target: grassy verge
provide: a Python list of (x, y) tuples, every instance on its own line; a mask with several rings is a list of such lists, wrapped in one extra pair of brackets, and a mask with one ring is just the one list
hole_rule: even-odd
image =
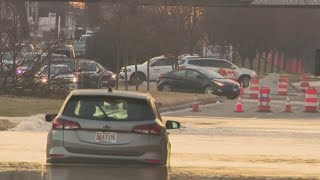
[[(10, 117), (29, 116), (39, 114), (54, 113), (58, 112), (64, 100), (58, 99), (33, 98), (29, 97), (6, 97), (0, 96), (0, 117)], [(162, 107), (166, 107), (180, 105), (193, 102), (194, 98), (194, 94), (186, 93), (161, 92), (155, 91), (150, 91), (150, 93), (158, 102), (162, 104)], [(217, 98), (212, 95), (206, 95), (202, 94), (198, 96), (199, 101), (204, 102), (208, 102), (206, 103), (212, 102)], [(140, 92), (146, 92), (145, 90)]]

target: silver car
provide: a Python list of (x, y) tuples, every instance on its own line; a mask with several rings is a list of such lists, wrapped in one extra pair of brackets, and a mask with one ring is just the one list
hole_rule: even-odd
[(179, 122), (173, 121), (167, 121), (165, 126), (162, 125), (162, 120), (157, 108), (154, 98), (148, 94), (132, 92), (115, 91), (103, 89), (95, 90), (73, 90), (66, 99), (58, 115), (46, 115), (46, 121), (52, 121), (52, 128), (48, 134), (46, 156), (47, 154), (47, 163), (119, 163), (138, 162), (162, 165), (168, 165), (170, 158), (170, 150), (171, 146), (168, 137), (167, 129), (178, 129), (181, 127)]

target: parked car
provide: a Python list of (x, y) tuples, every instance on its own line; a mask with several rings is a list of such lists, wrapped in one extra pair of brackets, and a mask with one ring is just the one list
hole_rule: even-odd
[[(30, 53), (24, 53), (19, 57), (17, 67), (17, 75), (21, 76), (25, 74), (26, 72), (30, 72), (32, 75), (32, 72), (38, 72), (41, 67), (48, 64), (49, 62), (49, 58), (48, 54), (44, 53), (28, 52)], [(64, 62), (74, 62), (66, 56), (67, 55), (59, 54), (52, 54), (51, 57), (51, 64), (68, 64)], [(74, 68), (69, 67), (72, 69)]]
[[(156, 81), (159, 75), (168, 72), (172, 71), (172, 66), (173, 62), (168, 57), (164, 56), (158, 56), (160, 57), (155, 57), (150, 60), (149, 67), (149, 80), (152, 81)], [(148, 61), (147, 61), (142, 64), (137, 65), (137, 80), (139, 84), (142, 84), (147, 78), (147, 69)], [(135, 65), (130, 65), (126, 67), (127, 69), (127, 76), (129, 83), (134, 84), (135, 80)], [(125, 67), (122, 67), (119, 74), (120, 76), (120, 80), (125, 80)]]
[(102, 163), (139, 162), (151, 164), (165, 165), (169, 163), (171, 146), (169, 141), (167, 129), (178, 129), (181, 127), (179, 122), (173, 121), (167, 121), (165, 126), (162, 125), (162, 119), (156, 105), (155, 99), (148, 94), (132, 92), (116, 91), (101, 89), (97, 90), (75, 90), (70, 93), (63, 104), (58, 115), (46, 115), (46, 121), (52, 121), (52, 127), (48, 134), (47, 140), (46, 157), (47, 163)]
[(56, 54), (61, 54), (65, 55), (70, 59), (76, 58), (75, 57), (75, 51), (72, 45), (65, 45), (61, 47), (59, 47), (53, 50), (53, 53)]
[(42, 85), (46, 85), (48, 83), (49, 79), (50, 78), (50, 82), (52, 86), (52, 87), (56, 87), (68, 89), (77, 89), (78, 85), (78, 81), (77, 77), (73, 74), (73, 72), (67, 65), (63, 64), (52, 64), (50, 67), (50, 77), (49, 76), (49, 69), (47, 65), (42, 67), (40, 71), (36, 74), (36, 78), (35, 81)]
[(179, 67), (182, 68), (204, 67), (210, 68), (216, 72), (218, 72), (220, 68), (223, 68), (230, 71), (230, 70), (235, 72), (235, 77), (237, 81), (237, 82), (242, 83), (244, 87), (248, 87), (251, 79), (257, 77), (257, 75), (255, 71), (248, 69), (244, 68), (240, 68), (234, 64), (226, 60), (221, 59), (209, 58), (202, 58), (198, 57), (200, 58), (183, 58), (178, 61)]
[(75, 67), (76, 75), (78, 76), (80, 88), (93, 88), (110, 87), (108, 86), (114, 87), (116, 83), (116, 74), (110, 71), (105, 69), (103, 66), (98, 63), (94, 61), (88, 60), (76, 60), (75, 63)]
[(85, 34), (81, 35), (81, 36), (79, 40), (80, 43), (85, 43), (86, 45), (87, 40), (93, 37), (95, 35), (91, 34)]
[(0, 63), (1, 67), (3, 64), (3, 68), (6, 72), (7, 71), (11, 69), (12, 69), (13, 65), (13, 58), (11, 54), (12, 53), (1, 53), (0, 56)]
[(163, 91), (178, 91), (187, 92), (208, 93), (212, 93), (221, 96), (225, 96), (230, 99), (234, 99), (239, 95), (240, 91), (240, 85), (236, 82), (225, 78), (219, 74), (211, 70), (206, 69), (202, 68), (187, 68), (183, 69), (178, 69), (165, 74), (160, 75), (158, 81), (158, 90)]
[(86, 44), (81, 42), (75, 42), (73, 45), (75, 51), (75, 55), (78, 59), (79, 57), (81, 58), (86, 57)]

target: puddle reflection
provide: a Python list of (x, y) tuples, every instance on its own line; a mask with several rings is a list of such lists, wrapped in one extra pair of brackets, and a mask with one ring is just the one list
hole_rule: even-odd
[(144, 166), (115, 166), (81, 165), (56, 165), (54, 166), (47, 166), (43, 172), (39, 171), (14, 171), (0, 172), (0, 180), (104, 180), (108, 179), (113, 180), (152, 180), (169, 180), (168, 167)]

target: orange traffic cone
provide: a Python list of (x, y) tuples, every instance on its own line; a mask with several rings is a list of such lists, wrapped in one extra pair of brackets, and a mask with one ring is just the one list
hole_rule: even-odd
[(287, 98), (285, 106), (285, 110), (282, 112), (292, 112), (291, 107), (291, 105), (290, 100), (288, 95)]
[(238, 98), (235, 110), (234, 112), (243, 112), (242, 103), (241, 102), (241, 98), (239, 95)]
[(200, 112), (199, 103), (198, 104), (198, 99), (197, 95), (195, 95), (194, 100), (192, 106), (192, 111), (195, 112)]

